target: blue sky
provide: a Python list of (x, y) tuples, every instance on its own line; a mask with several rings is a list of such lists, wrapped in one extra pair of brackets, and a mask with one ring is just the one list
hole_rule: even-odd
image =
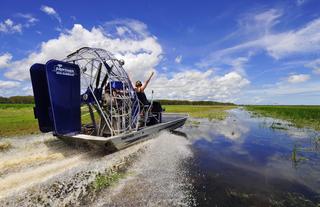
[(22, 1), (2, 1), (0, 13), (0, 96), (24, 95), (32, 94), (28, 68), (35, 62), (45, 62), (50, 59), (61, 59), (74, 50), (82, 46), (100, 47), (110, 51), (126, 61), (125, 68), (134, 79), (144, 79), (152, 71), (157, 72), (148, 90), (148, 94), (154, 88), (156, 98), (228, 101), (247, 104), (319, 104), (320, 86), (320, 0), (260, 1), (136, 1), (95, 1), (90, 1)]

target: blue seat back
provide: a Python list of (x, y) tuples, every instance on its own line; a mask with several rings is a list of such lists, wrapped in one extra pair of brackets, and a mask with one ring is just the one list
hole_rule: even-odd
[(81, 131), (81, 123), (80, 100), (80, 69), (78, 65), (67, 63), (60, 61), (55, 60), (51, 60), (46, 63), (46, 71), (48, 86), (49, 93), (53, 117), (54, 129), (54, 133), (60, 135), (73, 133), (73, 134), (77, 133)]
[(33, 90), (35, 105), (34, 110), (34, 114), (38, 121), (39, 128), (41, 132), (49, 132), (53, 130), (53, 122), (51, 110), (51, 104), (48, 89), (46, 74), (45, 69), (45, 65), (43, 64), (35, 64), (30, 68), (30, 72)]
[(34, 95), (35, 101), (35, 116), (38, 120), (40, 131), (45, 132), (54, 131), (52, 132), (56, 135), (75, 134), (81, 132), (80, 92), (80, 67), (77, 65), (55, 60), (49, 60), (46, 65), (40, 64), (35, 64), (31, 67), (30, 71)]

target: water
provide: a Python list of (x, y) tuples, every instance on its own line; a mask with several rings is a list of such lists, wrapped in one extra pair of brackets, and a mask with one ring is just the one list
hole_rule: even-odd
[(255, 118), (243, 109), (230, 110), (230, 116), (224, 121), (211, 122), (201, 119), (199, 124), (189, 124), (182, 129), (187, 139), (192, 143), (193, 161), (189, 166), (194, 187), (193, 195), (198, 206), (316, 206), (320, 201), (320, 154), (318, 145), (315, 139), (319, 133), (306, 129), (296, 129), (288, 123), (268, 118)]
[(156, 139), (150, 140), (148, 149), (132, 167), (127, 173), (129, 176), (116, 186), (101, 193), (101, 197), (91, 206), (189, 206), (193, 204), (193, 198), (191, 194), (192, 190), (192, 186), (189, 179), (187, 168), (184, 167), (186, 163), (192, 158), (192, 153), (190, 149), (189, 142), (183, 137), (173, 135), (168, 132), (162, 132)]
[[(240, 109), (230, 110), (228, 118), (222, 121), (209, 121), (205, 119), (191, 119), (184, 127), (173, 133), (162, 132), (155, 138), (112, 154), (108, 154), (84, 148), (80, 149), (68, 146), (50, 135), (43, 135), (8, 139), (14, 147), (10, 151), (0, 152), (0, 206), (105, 206), (260, 206), (316, 206), (320, 201), (320, 145), (315, 138), (320, 136), (319, 132), (307, 129), (296, 129), (289, 123), (269, 118), (252, 117), (250, 113)], [(134, 153), (138, 155), (130, 165), (124, 178), (110, 187), (98, 192), (89, 187), (98, 172), (102, 172), (121, 162)]]

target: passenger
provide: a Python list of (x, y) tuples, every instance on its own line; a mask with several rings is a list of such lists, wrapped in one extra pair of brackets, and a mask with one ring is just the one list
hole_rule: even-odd
[(142, 82), (140, 80), (136, 81), (135, 86), (135, 88), (134, 88), (138, 97), (138, 98), (142, 104), (146, 105), (150, 105), (150, 103), (147, 98), (144, 92), (145, 89), (149, 83), (151, 79), (154, 74), (154, 72), (152, 72), (150, 76), (145, 82), (143, 85)]
[(106, 106), (110, 106), (110, 108), (113, 101), (114, 103), (114, 99), (110, 92), (111, 89), (109, 83), (105, 88), (105, 92), (103, 96), (103, 105)]

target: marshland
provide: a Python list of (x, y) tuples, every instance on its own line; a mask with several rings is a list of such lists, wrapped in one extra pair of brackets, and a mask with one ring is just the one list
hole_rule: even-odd
[(133, 204), (137, 206), (155, 205), (166, 206), (237, 206), (318, 206), (320, 201), (320, 186), (319, 182), (320, 172), (320, 157), (319, 106), (246, 106), (224, 105), (164, 105), (166, 112), (189, 113), (190, 117), (185, 126), (171, 133), (163, 132), (149, 140), (121, 151), (110, 154), (91, 147), (69, 145), (47, 133), (43, 135), (38, 132), (37, 123), (33, 116), (33, 104), (0, 104), (0, 111), (0, 167), (0, 199), (2, 205), (56, 205), (129, 206)]

